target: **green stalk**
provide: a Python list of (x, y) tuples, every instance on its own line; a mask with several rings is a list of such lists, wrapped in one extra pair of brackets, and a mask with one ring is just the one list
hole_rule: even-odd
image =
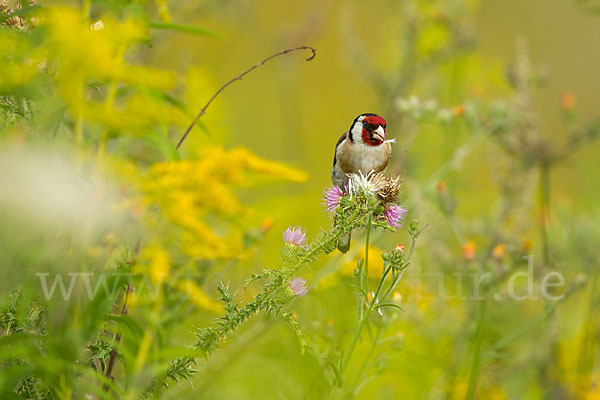
[(466, 399), (469, 400), (474, 400), (476, 392), (479, 374), (480, 367), (481, 351), (483, 339), (483, 325), (487, 303), (487, 296), (480, 305), (477, 326), (475, 336), (474, 351), (473, 358)]
[(540, 232), (543, 248), (543, 253), (544, 265), (548, 268), (550, 261), (549, 250), (548, 227), (549, 222), (550, 192), (550, 164), (545, 160), (540, 166), (540, 213), (541, 211), (540, 220)]
[(359, 381), (363, 374), (369, 361), (373, 355), (379, 341), (384, 330), (379, 327), (372, 343), (371, 347), (360, 368), (356, 376), (353, 384), (355, 396), (359, 386)]
[(416, 238), (413, 237), (411, 240), (411, 246), (407, 257), (402, 267), (397, 274), (395, 278), (390, 285), (382, 297), (383, 301), (389, 296), (398, 284), (402, 278), (404, 273), (408, 267), (412, 258), (414, 251), (416, 243)]
[(343, 376), (346, 369), (348, 365), (359, 338), (363, 329), (366, 324), (371, 313), (371, 307), (369, 307), (356, 328), (352, 339), (348, 349), (344, 356), (342, 366), (340, 370), (340, 376), (344, 377)]
[(577, 389), (583, 397), (587, 389), (581, 388), (590, 388), (592, 376), (591, 372), (594, 364), (594, 353), (593, 349), (595, 346), (597, 331), (594, 323), (596, 314), (597, 300), (598, 275), (594, 272), (591, 277), (590, 281), (589, 298), (587, 314), (582, 327), (583, 334), (579, 346), (579, 351), (577, 365)]
[[(363, 329), (375, 308), (376, 303), (382, 288), (383, 288), (383, 281), (391, 269), (391, 265), (383, 276), (376, 293), (374, 295), (365, 312), (359, 320), (359, 323), (356, 328), (349, 347), (346, 353), (345, 353), (340, 371), (340, 376), (343, 376), (347, 367)], [(399, 282), (411, 259), (413, 254), (416, 242), (415, 238), (412, 239), (411, 248), (408, 257), (405, 261), (401, 271), (382, 297), (381, 301), (382, 304)], [(368, 248), (368, 243), (369, 235), (367, 230), (367, 250)], [(365, 257), (365, 266), (368, 260), (367, 257)]]
[(367, 295), (367, 301), (368, 299), (368, 282), (369, 278), (368, 273), (368, 263), (369, 245), (371, 228), (372, 220), (372, 215), (373, 214), (369, 213), (368, 217), (365, 245), (365, 256), (364, 269), (363, 267), (364, 273), (364, 288), (365, 292)]
[[(365, 326), (372, 311), (375, 300), (375, 295), (366, 311), (359, 319), (359, 323), (356, 328), (348, 350), (344, 356), (340, 372), (340, 376), (343, 376), (350, 360), (364, 326)], [(367, 228), (365, 243), (365, 258), (363, 267), (364, 285), (364, 290), (367, 296), (367, 305), (368, 303), (368, 259), (370, 235), (372, 219), (371, 213), (369, 213), (367, 225), (366, 230)]]

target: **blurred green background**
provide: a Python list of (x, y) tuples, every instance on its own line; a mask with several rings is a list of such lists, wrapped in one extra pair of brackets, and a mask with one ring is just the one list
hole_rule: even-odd
[[(311, 190), (314, 197), (329, 181), (329, 172), (335, 140), (349, 125), (356, 115), (369, 110), (384, 114), (394, 103), (381, 88), (369, 79), (367, 65), (392, 79), (402, 66), (398, 48), (402, 48), (402, 2), (376, 2), (372, 3), (324, 1), (292, 4), (266, 1), (259, 3), (216, 2), (212, 5), (197, 6), (181, 3), (173, 7), (174, 19), (207, 26), (222, 34), (220, 40), (206, 41), (186, 40), (178, 33), (163, 40), (164, 51), (156, 51), (155, 62), (173, 67), (188, 63), (201, 65), (209, 71), (215, 87), (241, 72), (246, 67), (277, 49), (307, 44), (318, 48), (318, 59), (313, 63), (301, 63), (292, 56), (264, 67), (217, 102), (205, 119), (212, 128), (227, 130), (229, 144), (242, 144), (267, 157), (291, 163), (307, 171), (311, 177), (309, 185), (295, 189), (302, 192)], [(576, 98), (577, 115), (583, 119), (595, 116), (594, 97), (600, 83), (594, 78), (598, 60), (592, 44), (600, 29), (596, 16), (575, 3), (566, 1), (534, 2), (507, 1), (501, 2), (469, 1), (464, 6), (464, 15), (475, 36), (475, 51), (455, 56), (434, 72), (424, 70), (414, 86), (407, 89), (403, 96), (417, 95), (425, 99), (436, 98), (442, 105), (450, 107), (468, 100), (476, 89), (487, 99), (495, 99), (509, 92), (504, 80), (505, 70), (514, 59), (516, 43), (519, 38), (526, 39), (533, 64), (541, 68), (548, 78), (545, 88), (535, 95), (536, 107), (540, 114), (540, 125), (544, 135), (560, 143), (565, 141), (565, 124), (561, 114), (561, 95), (571, 92)], [(597, 195), (594, 168), (590, 167), (597, 148), (590, 146), (555, 171), (557, 184), (553, 194), (558, 205), (594, 212)], [(458, 144), (458, 138), (446, 138), (457, 133), (425, 128), (420, 131), (407, 158), (416, 160), (428, 156), (427, 162), (407, 174), (407, 179), (424, 179), (441, 164)], [(485, 196), (493, 189), (484, 168), (485, 148), (479, 148), (465, 160), (461, 191), (465, 203), (460, 205), (477, 214), (490, 208), (477, 196)], [(400, 156), (406, 132), (391, 124), (388, 135), (398, 139), (394, 156)], [(445, 2), (421, 2), (430, 15), (444, 11)], [(307, 209), (307, 217), (317, 228), (327, 220), (316, 220), (314, 209)], [(445, 41), (434, 32), (430, 41)], [(184, 56), (166, 56), (166, 49)], [(236, 118), (225, 118), (225, 111)]]

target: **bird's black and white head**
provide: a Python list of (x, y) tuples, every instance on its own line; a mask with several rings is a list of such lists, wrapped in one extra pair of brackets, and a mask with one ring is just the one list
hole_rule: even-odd
[(386, 120), (382, 117), (376, 114), (370, 113), (366, 113), (360, 115), (354, 120), (349, 133), (349, 138), (352, 143), (359, 143), (370, 146), (378, 146), (382, 144), (386, 141)]

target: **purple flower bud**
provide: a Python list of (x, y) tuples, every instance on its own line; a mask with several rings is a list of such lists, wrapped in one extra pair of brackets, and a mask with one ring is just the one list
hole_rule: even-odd
[(323, 192), (324, 200), (323, 204), (326, 206), (328, 212), (332, 212), (336, 210), (339, 205), (341, 199), (344, 195), (344, 192), (339, 187), (335, 186), (331, 186)]
[(302, 247), (306, 244), (306, 235), (302, 231), (300, 227), (288, 227), (283, 233), (283, 238), (286, 243)]
[(396, 228), (399, 228), (403, 226), (404, 220), (408, 210), (403, 207), (391, 204), (387, 206), (384, 214), (387, 220), (389, 226)]
[(306, 286), (305, 287), (306, 281), (298, 277), (291, 280), (289, 283), (291, 289), (294, 293), (297, 296), (301, 297), (307, 294), (308, 290)]

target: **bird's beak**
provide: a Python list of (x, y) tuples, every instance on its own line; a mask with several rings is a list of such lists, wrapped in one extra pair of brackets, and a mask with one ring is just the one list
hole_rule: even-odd
[(380, 126), (375, 130), (373, 132), (373, 137), (374, 135), (378, 140), (385, 141), (385, 131), (383, 127), (381, 126)]

